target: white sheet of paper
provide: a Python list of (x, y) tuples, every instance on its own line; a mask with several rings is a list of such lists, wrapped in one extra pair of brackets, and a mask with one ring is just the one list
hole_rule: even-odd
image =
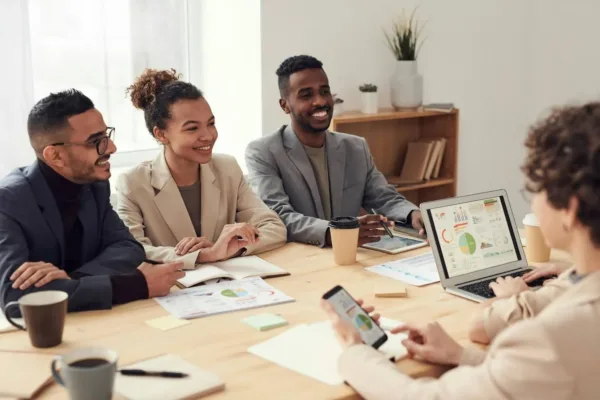
[(434, 283), (441, 281), (440, 280), (433, 253), (429, 252), (420, 255), (365, 268), (366, 270), (416, 286), (422, 286)]
[[(338, 360), (343, 350), (337, 339), (329, 321), (319, 322), (320, 323), (298, 325), (271, 339), (251, 347), (247, 350), (253, 354), (296, 372), (330, 385), (336, 385), (344, 383), (338, 372)], [(406, 350), (401, 342), (407, 335), (392, 335), (388, 333), (388, 340), (380, 347), (380, 351), (399, 359), (407, 355)]]
[[(0, 333), (8, 332), (17, 330), (18, 329), (11, 324), (10, 324), (4, 315), (4, 314), (1, 310), (0, 313)], [(19, 324), (24, 325), (24, 322), (22, 318), (13, 318), (13, 320)]]
[(189, 319), (230, 312), (292, 302), (295, 300), (267, 284), (262, 278), (249, 278), (241, 280), (228, 281), (191, 288), (171, 293), (167, 296), (155, 298), (158, 303), (170, 313), (179, 319)]

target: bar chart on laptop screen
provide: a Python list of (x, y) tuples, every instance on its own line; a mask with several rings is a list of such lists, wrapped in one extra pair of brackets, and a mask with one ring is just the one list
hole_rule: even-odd
[(502, 203), (499, 197), (433, 209), (432, 214), (437, 235), (440, 240), (440, 246), (449, 277), (453, 277), (518, 260), (518, 256), (512, 240)]

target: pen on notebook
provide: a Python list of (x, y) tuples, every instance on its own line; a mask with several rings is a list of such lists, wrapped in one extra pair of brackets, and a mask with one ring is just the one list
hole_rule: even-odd
[(154, 377), (177, 378), (184, 378), (189, 376), (188, 374), (179, 372), (165, 371), (147, 371), (139, 369), (122, 369), (118, 371), (123, 375), (130, 376), (150, 376)]
[[(383, 227), (391, 239), (392, 238), (394, 237), (392, 233), (385, 222), (381, 220), (380, 219), (380, 223)], [(377, 215), (376, 211), (373, 209), (371, 209), (371, 213), (375, 215)]]

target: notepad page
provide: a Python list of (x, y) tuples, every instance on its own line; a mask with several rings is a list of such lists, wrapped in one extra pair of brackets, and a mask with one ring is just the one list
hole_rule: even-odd
[(260, 258), (256, 256), (249, 256), (245, 257), (239, 257), (220, 262), (214, 263), (214, 265), (232, 275), (237, 279), (242, 279), (248, 277), (264, 277), (276, 275), (288, 275), (289, 273), (285, 270)]
[[(253, 354), (296, 372), (330, 385), (336, 385), (344, 382), (338, 372), (338, 360), (342, 353), (342, 348), (336, 337), (330, 321), (319, 322), (319, 323), (300, 325), (289, 329), (285, 332), (271, 339), (249, 348), (248, 351)], [(406, 355), (406, 350), (401, 342), (407, 335), (392, 335), (388, 333), (388, 340), (379, 350), (396, 359), (400, 359)]]
[(231, 278), (230, 274), (221, 269), (214, 265), (203, 265), (194, 270), (189, 270), (185, 271), (185, 276), (177, 281), (185, 287), (190, 287), (209, 280), (220, 278)]
[(174, 354), (168, 354), (123, 367), (129, 369), (141, 369), (149, 371), (165, 371), (182, 372), (190, 375), (185, 378), (165, 378), (144, 376), (140, 377), (117, 374), (115, 382), (115, 391), (131, 400), (174, 400), (194, 398), (225, 389), (225, 385), (222, 379), (215, 374), (201, 369), (190, 362)]

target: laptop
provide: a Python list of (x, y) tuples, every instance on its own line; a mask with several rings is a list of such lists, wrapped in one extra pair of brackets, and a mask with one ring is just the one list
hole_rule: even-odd
[(518, 277), (532, 270), (528, 266), (507, 194), (504, 189), (489, 192), (454, 198), (422, 203), (421, 210), (442, 285), (447, 292), (478, 302), (496, 297), (488, 285), (499, 277), (513, 276)]

